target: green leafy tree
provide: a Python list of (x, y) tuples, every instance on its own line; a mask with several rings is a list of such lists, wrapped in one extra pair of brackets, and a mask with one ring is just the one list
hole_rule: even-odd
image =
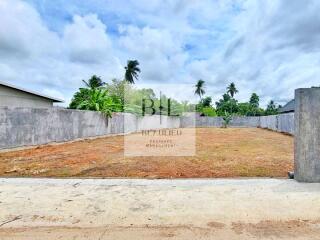
[(203, 98), (200, 102), (200, 104), (204, 107), (210, 107), (212, 102), (212, 98), (210, 97), (207, 97)]
[(207, 107), (211, 107), (212, 99), (211, 97), (204, 97), (206, 98), (202, 98), (196, 106), (196, 110), (199, 111), (201, 111), (202, 108)]
[[(130, 88), (126, 91), (125, 102), (125, 107), (123, 111), (139, 115), (143, 114), (142, 113), (142, 102), (144, 98), (145, 100), (146, 108), (144, 114), (151, 114), (153, 111), (149, 106), (153, 105), (153, 107), (155, 110), (155, 114), (160, 114), (160, 103), (159, 95), (156, 95), (153, 89), (149, 88), (138, 89), (134, 88)], [(180, 115), (185, 112), (193, 112), (195, 107), (194, 105), (190, 104), (186, 101), (180, 102), (174, 99), (170, 98), (170, 115)], [(161, 105), (164, 107), (161, 110), (161, 115), (165, 115), (169, 114), (167, 105), (168, 103), (168, 97), (163, 94), (161, 96)]]
[(99, 77), (95, 75), (93, 75), (88, 81), (82, 80), (88, 88), (94, 89), (97, 88), (101, 87), (105, 85), (105, 82), (102, 81), (101, 77)]
[(249, 103), (254, 107), (259, 108), (259, 100), (260, 100), (258, 95), (256, 93), (252, 93), (252, 95), (251, 95)]
[(222, 99), (221, 99), (217, 102), (216, 103), (216, 109), (218, 116), (224, 116), (226, 112), (227, 113), (233, 114), (238, 112), (238, 102), (228, 94), (226, 93), (227, 94), (223, 94)]
[(73, 109), (77, 109), (77, 106), (82, 102), (88, 99), (89, 99), (90, 91), (90, 89), (95, 89), (102, 88), (105, 84), (100, 77), (98, 77), (95, 75), (93, 75), (88, 81), (82, 80), (84, 83), (86, 87), (87, 88), (80, 88), (79, 91), (75, 93), (72, 99), (70, 105), (69, 103), (69, 108)]
[(216, 110), (212, 107), (210, 106), (208, 107), (203, 107), (201, 110), (201, 114), (205, 116), (213, 117), (217, 116)]
[(219, 100), (220, 103), (227, 102), (231, 100), (231, 99), (230, 95), (225, 93), (225, 94), (222, 95), (222, 99)]
[(259, 116), (263, 115), (264, 111), (263, 109), (259, 108), (259, 96), (255, 93), (253, 93), (250, 98), (249, 102), (243, 103), (239, 103), (238, 106), (238, 114), (241, 116)]
[(139, 62), (136, 60), (128, 60), (127, 62), (127, 66), (125, 68), (125, 81), (126, 81), (131, 84), (134, 84), (136, 79), (137, 81), (138, 79), (138, 75), (141, 71), (139, 67)]
[[(98, 111), (102, 112), (107, 116), (111, 116), (111, 112), (128, 112), (138, 114), (142, 114), (142, 99), (151, 99), (153, 102), (156, 110), (156, 114), (159, 114), (160, 98), (159, 100), (153, 90), (154, 89), (136, 89), (125, 80), (120, 80), (114, 79), (109, 83), (103, 83), (101, 79), (95, 76), (87, 81), (84, 81), (86, 87), (80, 89), (75, 93), (69, 106), (69, 108), (74, 109)], [(185, 112), (189, 112), (194, 111), (195, 106), (193, 104), (189, 104), (187, 101), (183, 102), (176, 101), (175, 99), (170, 99), (171, 107), (170, 115), (179, 115)], [(162, 104), (167, 104), (168, 98), (164, 95), (161, 97)], [(212, 100), (210, 99), (204, 99), (204, 105), (210, 105)], [(162, 114), (169, 114), (166, 107), (162, 110)]]
[(200, 100), (199, 104), (196, 105), (196, 110), (198, 113), (199, 111), (202, 116), (217, 116), (216, 110), (212, 107), (212, 98), (210, 97), (205, 97)]
[(72, 109), (77, 109), (78, 105), (83, 101), (89, 98), (90, 90), (91, 89), (85, 88), (80, 88), (78, 92), (75, 93), (69, 105), (69, 108)]
[(251, 104), (246, 102), (244, 103), (239, 103), (238, 106), (238, 115), (243, 116), (250, 116), (250, 115), (252, 108)]
[(127, 112), (136, 114), (141, 115), (142, 113), (142, 103), (143, 99), (147, 99), (147, 102), (150, 98), (151, 99), (155, 102), (156, 98), (154, 91), (151, 89), (136, 89), (127, 85), (126, 84), (125, 97), (125, 107), (124, 111)]
[(238, 93), (238, 89), (237, 91), (235, 84), (232, 82), (227, 88), (227, 93), (229, 93), (232, 98), (233, 98), (236, 93)]
[(266, 109), (265, 111), (265, 115), (275, 115), (279, 113), (278, 111), (279, 109), (276, 105), (274, 101), (272, 99), (268, 104)]
[(200, 101), (202, 97), (205, 93), (205, 81), (204, 81), (200, 79), (201, 80), (198, 80), (195, 86), (195, 91), (194, 93), (200, 97)]
[(119, 99), (122, 107), (122, 111), (124, 111), (125, 99), (125, 91), (127, 91), (130, 87), (125, 80), (122, 80), (112, 79), (111, 83), (106, 83), (105, 89), (106, 88), (110, 96), (115, 99)]
[(187, 101), (183, 101), (181, 102), (182, 112), (194, 112), (196, 108), (196, 105), (194, 104), (192, 104)]
[(82, 110), (86, 110), (97, 111), (102, 112), (105, 116), (110, 117), (112, 113), (113, 112), (117, 112), (121, 111), (121, 104), (119, 100), (119, 102), (115, 102), (113, 98), (108, 95), (106, 90), (104, 89), (98, 89), (94, 88), (96, 89), (89, 89), (88, 92), (85, 90), (88, 94), (86, 98), (77, 104), (76, 108)]
[(264, 110), (253, 105), (247, 102), (245, 103), (239, 103), (238, 106), (238, 112), (237, 114), (241, 116), (262, 116), (264, 114)]
[(94, 75), (87, 81), (89, 82), (83, 81), (87, 88), (80, 88), (78, 92), (75, 93), (68, 108), (74, 109), (85, 110), (98, 111), (102, 112), (105, 116), (111, 116), (111, 112), (117, 112), (121, 111), (121, 106), (122, 106), (120, 97), (116, 95), (110, 95), (105, 87), (105, 83), (101, 79), (101, 78)]

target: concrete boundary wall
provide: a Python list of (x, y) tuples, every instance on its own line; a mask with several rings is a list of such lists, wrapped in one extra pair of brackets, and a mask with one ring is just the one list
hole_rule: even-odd
[(289, 113), (287, 114), (282, 114), (278, 115), (278, 127), (277, 131), (287, 133), (294, 135), (295, 131), (294, 113)]
[(275, 115), (267, 116), (261, 116), (260, 118), (260, 122), (259, 127), (269, 129), (280, 132), (282, 132), (294, 135), (294, 113), (288, 113), (284, 114)]
[[(229, 125), (231, 127), (259, 127), (259, 117), (233, 117)], [(195, 125), (198, 127), (222, 127), (224, 122), (222, 117), (206, 117), (196, 116), (195, 121)], [(185, 118), (182, 122), (181, 127), (188, 127), (188, 126), (192, 124), (187, 124), (185, 122), (189, 123), (188, 122)], [(187, 125), (185, 126), (183, 125), (185, 124)]]
[[(43, 144), (54, 142), (62, 142), (93, 137), (115, 134), (119, 134), (135, 132), (147, 129), (161, 128), (198, 127), (220, 127), (224, 124), (222, 117), (210, 117), (190, 116), (174, 117), (162, 116), (160, 128), (158, 122), (160, 121), (159, 116), (152, 116), (138, 117), (129, 113), (114, 113), (112, 118), (107, 118), (99, 112), (75, 110), (59, 108), (36, 109), (30, 108), (0, 108), (0, 149), (28, 146)], [(293, 134), (294, 124), (294, 118), (293, 114), (284, 114), (282, 115), (259, 117), (234, 117), (230, 123), (230, 127), (257, 127), (266, 128), (281, 132), (285, 132)]]
[(121, 129), (114, 120), (119, 120), (116, 116), (113, 120), (107, 119), (101, 114), (96, 112), (71, 110), (55, 108), (40, 109), (24, 108), (0, 108), (0, 148), (10, 148), (14, 147), (35, 145), (53, 142), (60, 142), (95, 136), (115, 133)]
[(161, 125), (159, 126), (160, 120), (159, 116), (154, 116), (138, 117), (129, 113), (114, 113), (111, 118), (107, 118), (102, 114), (98, 112), (58, 108), (44, 108), (40, 109), (26, 108), (0, 108), (0, 149), (5, 149), (17, 147), (38, 145), (56, 142), (63, 142), (108, 135), (121, 134), (135, 132), (148, 129), (171, 128), (180, 128), (180, 117), (174, 117), (162, 116), (161, 121)]

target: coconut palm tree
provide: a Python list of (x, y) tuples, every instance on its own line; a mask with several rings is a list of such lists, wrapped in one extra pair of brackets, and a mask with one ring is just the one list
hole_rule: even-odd
[(232, 82), (227, 88), (227, 94), (228, 92), (233, 99), (234, 96), (238, 91), (236, 88), (234, 83)]
[(94, 89), (97, 88), (101, 87), (105, 85), (105, 82), (102, 81), (101, 77), (99, 77), (95, 75), (93, 75), (88, 81), (88, 82), (84, 80), (82, 80), (88, 88)]
[(135, 79), (138, 80), (138, 73), (140, 73), (139, 62), (136, 60), (128, 60), (127, 62), (127, 66), (125, 68), (125, 81), (131, 84), (133, 84), (135, 83)]
[(195, 87), (195, 91), (194, 93), (200, 97), (200, 101), (202, 98), (202, 97), (205, 93), (204, 87), (205, 83), (205, 81), (204, 81), (200, 79), (199, 79), (196, 84)]

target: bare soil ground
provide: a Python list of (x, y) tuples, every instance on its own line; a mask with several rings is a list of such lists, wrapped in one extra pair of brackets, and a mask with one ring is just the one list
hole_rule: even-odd
[(301, 221), (294, 220), (283, 223), (281, 222), (266, 221), (262, 223), (254, 224), (247, 224), (241, 225), (241, 231), (236, 223), (234, 227), (211, 227), (209, 226), (205, 228), (188, 226), (149, 226), (147, 225), (139, 227), (111, 227), (89, 228), (52, 227), (18, 228), (0, 230), (0, 237), (4, 240), (45, 240), (66, 239), (89, 240), (87, 239), (95, 240), (97, 239), (102, 240), (124, 240), (131, 239), (135, 240), (146, 239), (162, 240), (162, 239), (185, 240), (192, 240), (196, 239), (209, 240), (215, 239), (216, 240), (269, 240), (288, 239), (303, 240), (307, 239), (312, 240), (318, 240), (320, 232), (319, 224), (311, 224)]
[(307, 184), (287, 179), (254, 178), (246, 179), (162, 179), (158, 180), (142, 179), (72, 179), (0, 178), (0, 240), (50, 240), (63, 239), (122, 240), (159, 239), (192, 240), (196, 239), (209, 240), (282, 240), (287, 239), (294, 240), (320, 240), (320, 183)]
[(230, 128), (226, 129), (216, 128), (198, 128), (196, 134), (196, 155), (192, 157), (124, 157), (124, 136), (117, 136), (53, 145), (45, 145), (30, 149), (7, 152), (0, 152), (0, 176), (7, 177), (22, 177), (26, 176), (37, 177), (119, 177), (142, 178), (201, 178), (224, 177), (286, 177), (287, 171), (293, 171), (293, 137), (286, 135), (262, 129), (252, 128)]

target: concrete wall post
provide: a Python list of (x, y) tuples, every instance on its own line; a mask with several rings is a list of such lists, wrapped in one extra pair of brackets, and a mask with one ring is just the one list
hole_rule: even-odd
[(295, 148), (294, 152), (295, 176), (294, 176), (297, 181), (306, 182), (320, 182), (320, 88), (304, 88), (302, 89), (296, 89), (295, 94)]

